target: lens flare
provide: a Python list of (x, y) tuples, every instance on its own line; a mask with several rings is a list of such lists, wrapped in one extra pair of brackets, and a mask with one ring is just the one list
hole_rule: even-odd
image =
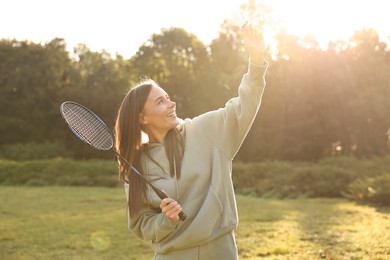
[(91, 234), (90, 239), (91, 246), (95, 249), (101, 251), (103, 251), (109, 248), (111, 244), (111, 240), (109, 236), (106, 232), (102, 231), (96, 231)]

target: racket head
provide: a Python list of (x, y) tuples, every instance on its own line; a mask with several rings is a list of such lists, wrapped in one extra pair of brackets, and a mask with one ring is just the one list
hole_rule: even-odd
[(238, 9), (233, 12), (228, 16), (227, 23), (232, 26), (242, 29), (248, 24), (248, 20), (244, 14), (242, 10)]
[(61, 114), (71, 131), (81, 140), (85, 142), (95, 148), (99, 150), (108, 150), (114, 147), (113, 135), (105, 123), (94, 113), (90, 110), (84, 106), (75, 102), (71, 101), (66, 101), (61, 104), (60, 109)]

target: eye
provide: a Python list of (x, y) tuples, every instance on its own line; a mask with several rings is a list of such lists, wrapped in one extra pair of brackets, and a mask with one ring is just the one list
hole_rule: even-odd
[(166, 99), (169, 100), (170, 100), (170, 98), (167, 94)]

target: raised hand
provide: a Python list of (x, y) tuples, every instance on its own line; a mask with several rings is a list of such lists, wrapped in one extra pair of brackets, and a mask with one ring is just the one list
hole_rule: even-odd
[(263, 34), (259, 29), (255, 27), (250, 24), (247, 24), (243, 29), (243, 37), (245, 45), (246, 48), (248, 52), (252, 63), (258, 65), (263, 65), (264, 63), (264, 55), (265, 47)]

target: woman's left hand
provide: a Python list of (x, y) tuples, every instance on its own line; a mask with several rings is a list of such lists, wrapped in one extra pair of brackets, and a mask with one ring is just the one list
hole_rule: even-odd
[(246, 48), (248, 52), (252, 63), (256, 64), (257, 65), (263, 65), (264, 63), (264, 53), (265, 49), (264, 38), (262, 33), (259, 28), (257, 28), (249, 24), (243, 29), (243, 37), (245, 45)]

